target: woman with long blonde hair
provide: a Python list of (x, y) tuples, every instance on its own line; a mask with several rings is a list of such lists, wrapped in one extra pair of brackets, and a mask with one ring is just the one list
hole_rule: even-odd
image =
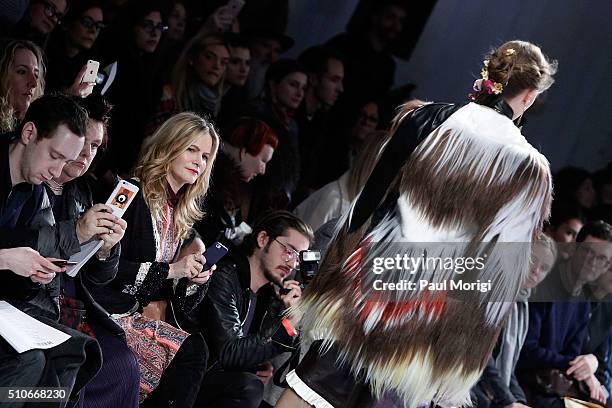
[(24, 40), (4, 40), (0, 47), (0, 133), (12, 131), (25, 114), (32, 101), (43, 95), (45, 86), (45, 68), (42, 50), (32, 42)]
[(171, 117), (151, 136), (144, 141), (139, 161), (130, 182), (138, 185), (141, 189), (123, 217), (130, 226), (121, 242), (122, 248), (117, 277), (110, 283), (94, 293), (94, 298), (106, 308), (125, 331), (128, 344), (135, 353), (139, 362), (141, 377), (140, 386), (142, 406), (166, 405), (171, 399), (180, 407), (193, 407), (206, 365), (208, 354), (202, 335), (192, 335), (166, 322), (166, 314), (173, 317), (177, 311), (189, 313), (200, 303), (206, 293), (208, 280), (214, 268), (203, 270), (206, 259), (200, 254), (192, 254), (179, 258), (181, 243), (187, 237), (194, 222), (202, 217), (201, 202), (209, 187), (211, 171), (219, 145), (219, 136), (209, 122), (194, 113), (184, 112)]
[(204, 32), (200, 32), (187, 43), (174, 67), (171, 82), (164, 85), (161, 99), (151, 119), (147, 124), (144, 134), (152, 134), (158, 126), (174, 113), (185, 111), (192, 111), (209, 118), (216, 118), (219, 111), (226, 67), (229, 60), (229, 47), (225, 38), (219, 34), (211, 34)]

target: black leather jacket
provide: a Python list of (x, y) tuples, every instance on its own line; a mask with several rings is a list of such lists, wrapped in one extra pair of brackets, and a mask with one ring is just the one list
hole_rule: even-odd
[(198, 309), (196, 317), (202, 329), (211, 353), (211, 359), (217, 368), (227, 370), (248, 371), (282, 353), (295, 350), (296, 339), (289, 336), (281, 323), (283, 309), (282, 304), (275, 296), (271, 285), (266, 285), (258, 291), (256, 310), (248, 333), (243, 333), (243, 326), (247, 317), (250, 303), (250, 270), (248, 259), (239, 250), (233, 250), (219, 265), (211, 280), (207, 296), (202, 304)]

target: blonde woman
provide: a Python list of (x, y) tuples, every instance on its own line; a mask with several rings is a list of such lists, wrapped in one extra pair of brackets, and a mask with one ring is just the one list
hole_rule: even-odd
[(216, 118), (220, 107), (225, 72), (230, 56), (229, 47), (224, 37), (218, 34), (208, 34), (201, 32), (190, 40), (182, 51), (173, 71), (171, 83), (164, 86), (162, 97), (152, 118), (146, 126), (145, 133), (150, 134), (171, 115), (177, 112), (192, 111), (209, 118)]
[(93, 293), (95, 299), (104, 306), (124, 329), (129, 346), (137, 355), (141, 376), (140, 386), (142, 406), (168, 406), (170, 400), (180, 407), (193, 407), (206, 365), (208, 353), (202, 335), (191, 335), (159, 319), (153, 319), (143, 316), (143, 308), (153, 301), (167, 303), (169, 311), (175, 308), (187, 313), (197, 306), (206, 293), (208, 279), (214, 268), (202, 270), (206, 261), (201, 254), (190, 254), (178, 259), (181, 242), (187, 237), (194, 222), (202, 217), (200, 202), (208, 190), (211, 172), (219, 144), (219, 137), (211, 124), (196, 114), (185, 112), (171, 117), (151, 136), (144, 141), (132, 182), (140, 186), (140, 191), (124, 216), (129, 226), (121, 242), (122, 249), (117, 276), (110, 284)]
[(45, 74), (45, 68), (41, 49), (32, 42), (24, 40), (4, 40), (0, 46), (0, 133), (8, 132), (14, 130), (15, 126), (24, 116), (32, 101), (43, 95), (45, 84), (44, 80)]
[(206, 34), (200, 33), (188, 43), (178, 60), (173, 75), (172, 84), (178, 110), (190, 110), (216, 117), (220, 106), (221, 94), (226, 68), (230, 58), (230, 51), (225, 37), (217, 34)]

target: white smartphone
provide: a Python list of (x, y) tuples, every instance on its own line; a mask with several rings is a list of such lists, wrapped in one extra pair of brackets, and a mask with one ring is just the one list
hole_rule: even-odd
[(95, 83), (96, 81), (97, 76), (99, 67), (99, 62), (94, 60), (88, 60), (87, 65), (87, 67), (84, 75), (81, 81), (81, 83)]
[(112, 208), (112, 213), (117, 217), (121, 218), (136, 195), (140, 189), (138, 187), (124, 180), (120, 180), (117, 185), (105, 204)]

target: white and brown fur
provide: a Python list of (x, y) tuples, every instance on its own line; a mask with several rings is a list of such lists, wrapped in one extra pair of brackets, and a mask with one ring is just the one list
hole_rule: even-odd
[[(367, 233), (371, 219), (355, 232), (349, 234), (350, 212), (344, 218), (316, 277), (304, 293), (300, 308), (304, 312), (303, 327), (312, 337), (325, 340), (324, 344), (335, 342), (340, 350), (341, 363), (349, 365), (354, 373), (364, 375), (376, 397), (391, 389), (400, 396), (408, 408), (431, 401), (456, 406), (469, 404), (469, 390), (479, 378), (505, 319), (508, 303), (487, 302), (492, 299), (513, 300), (528, 270), (531, 241), (548, 215), (551, 198), (551, 179), (548, 160), (529, 144), (510, 120), (489, 108), (470, 103), (457, 111), (422, 142), (406, 162), (386, 192), (387, 196), (399, 195), (396, 205)], [(374, 293), (367, 289), (376, 276), (353, 261), (358, 257), (366, 259), (396, 255), (388, 245), (392, 242), (403, 242), (403, 248), (419, 253), (424, 242), (463, 243), (466, 252), (472, 251), (477, 242), (522, 243), (510, 258), (507, 251), (493, 251), (493, 257), (477, 278), (484, 279), (495, 277), (496, 283), (489, 294), (472, 293), (470, 299), (444, 301), (443, 309), (435, 311), (425, 308), (400, 309), (402, 302), (419, 300), (419, 292), (402, 291), (370, 303)], [(396, 279), (416, 280), (417, 276), (398, 271)], [(432, 281), (449, 278), (440, 273), (427, 276)], [(394, 317), (380, 320), (383, 311)], [(360, 280), (359, 290), (355, 290), (354, 279)]]

